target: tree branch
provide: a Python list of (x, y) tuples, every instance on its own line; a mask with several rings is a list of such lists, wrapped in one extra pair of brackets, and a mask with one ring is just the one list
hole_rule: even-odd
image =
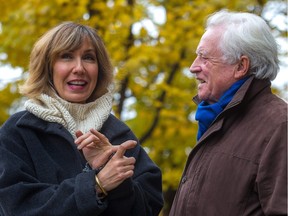
[[(160, 106), (156, 108), (154, 119), (150, 127), (139, 140), (142, 145), (151, 135), (155, 129), (159, 122), (160, 117), (160, 113), (163, 108), (163, 106)], [(167, 77), (166, 83), (167, 85), (171, 85), (176, 73), (180, 67), (179, 63), (175, 63), (172, 67), (171, 71), (168, 78)], [(166, 90), (163, 90), (159, 97), (158, 97), (157, 101), (163, 104), (165, 100), (167, 92)], [(184, 58), (185, 54), (185, 52), (186, 51), (182, 50), (181, 55), (181, 59)]]

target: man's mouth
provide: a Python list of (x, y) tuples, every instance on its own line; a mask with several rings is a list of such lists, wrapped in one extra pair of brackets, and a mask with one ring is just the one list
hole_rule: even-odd
[(198, 82), (201, 84), (206, 83), (205, 80), (204, 80), (197, 78)]

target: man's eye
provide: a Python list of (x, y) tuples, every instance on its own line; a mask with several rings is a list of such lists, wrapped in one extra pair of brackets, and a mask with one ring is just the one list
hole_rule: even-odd
[(207, 57), (201, 54), (197, 55), (202, 59), (205, 60), (209, 59)]

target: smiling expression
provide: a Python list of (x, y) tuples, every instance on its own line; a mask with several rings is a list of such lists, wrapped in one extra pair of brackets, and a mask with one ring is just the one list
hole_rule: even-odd
[(98, 76), (98, 65), (96, 55), (96, 51), (92, 45), (89, 39), (85, 39), (79, 49), (72, 51), (67, 50), (60, 53), (57, 57), (55, 63), (53, 67), (53, 81), (54, 87), (60, 97), (65, 100), (74, 103), (86, 103), (87, 99), (91, 96), (96, 87)]
[(190, 71), (196, 75), (196, 79), (199, 81), (198, 90), (198, 96), (201, 100), (211, 104), (217, 102), (226, 90), (237, 80), (234, 76), (237, 64), (231, 65), (224, 62), (221, 58), (223, 55), (217, 46), (219, 44), (221, 32), (221, 29), (213, 28), (215, 29), (210, 29), (205, 32), (202, 37), (196, 51), (197, 56), (190, 68)]

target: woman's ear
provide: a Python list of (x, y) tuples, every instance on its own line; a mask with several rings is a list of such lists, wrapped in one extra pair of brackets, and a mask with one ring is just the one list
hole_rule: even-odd
[(246, 76), (248, 72), (250, 64), (250, 61), (248, 57), (244, 55), (242, 55), (238, 63), (237, 68), (236, 68), (234, 76), (236, 79), (240, 79)]

